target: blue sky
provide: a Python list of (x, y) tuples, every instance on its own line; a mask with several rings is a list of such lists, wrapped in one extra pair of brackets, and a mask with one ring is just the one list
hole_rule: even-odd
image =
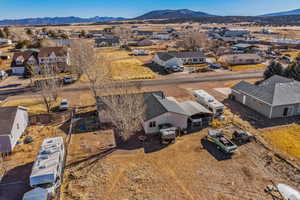
[(0, 19), (12, 19), (32, 17), (43, 17), (47, 16), (51, 17), (58, 16), (78, 16), (82, 17), (103, 16), (110, 16), (135, 17), (151, 10), (164, 9), (181, 9), (186, 8), (218, 15), (256, 15), (274, 12), (283, 11), (300, 8), (300, 0), (0, 0)]

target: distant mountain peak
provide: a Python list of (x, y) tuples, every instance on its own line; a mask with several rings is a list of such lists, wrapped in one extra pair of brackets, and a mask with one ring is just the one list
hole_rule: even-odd
[(140, 20), (155, 19), (167, 19), (184, 18), (191, 18), (204, 17), (215, 16), (204, 12), (194, 11), (187, 9), (180, 9), (176, 10), (166, 9), (164, 10), (157, 10), (151, 11), (145, 14), (135, 18), (136, 19)]
[(89, 18), (83, 18), (72, 16), (68, 16), (70, 17), (52, 17), (34, 18), (14, 19), (12, 19), (0, 20), (0, 26), (15, 25), (22, 25), (26, 26), (31, 25), (56, 25), (63, 24), (82, 23), (88, 23), (103, 22), (107, 22), (121, 20), (125, 19), (126, 18), (116, 17), (101, 17), (97, 16)]
[(262, 16), (267, 16), (265, 17), (270, 16), (279, 16), (294, 15), (300, 15), (300, 9), (296, 9), (294, 10), (287, 11), (281, 12), (272, 13), (261, 15)]

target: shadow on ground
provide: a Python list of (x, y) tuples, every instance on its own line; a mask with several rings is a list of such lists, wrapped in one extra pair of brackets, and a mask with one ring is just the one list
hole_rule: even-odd
[(215, 159), (219, 161), (223, 161), (226, 160), (231, 159), (232, 155), (231, 154), (227, 154), (223, 152), (217, 148), (217, 145), (212, 142), (211, 142), (204, 138), (202, 138), (201, 141), (201, 143), (204, 149), (208, 151)]
[(5, 173), (5, 174), (2, 178), (0, 185), (0, 199), (7, 200), (21, 200), (24, 194), (25, 193), (31, 189), (28, 183), (29, 183), (29, 179), (31, 171), (33, 164), (33, 162), (13, 168)]
[(295, 123), (300, 123), (300, 117), (289, 117), (274, 119), (269, 119), (257, 112), (252, 110), (249, 108), (237, 102), (233, 101), (229, 99), (225, 99), (223, 102), (231, 111), (234, 115), (238, 115), (242, 120), (247, 121), (254, 127), (257, 128), (267, 128)]

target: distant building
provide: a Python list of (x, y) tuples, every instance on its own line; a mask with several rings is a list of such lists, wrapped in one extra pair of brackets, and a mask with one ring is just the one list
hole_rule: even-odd
[(12, 45), (10, 44), (12, 44), (12, 40), (8, 39), (4, 39), (0, 38), (0, 46)]
[(99, 38), (95, 39), (95, 46), (98, 47), (107, 47), (120, 46), (120, 39), (118, 37), (114, 37), (112, 38)]
[(250, 33), (250, 31), (249, 30), (239, 29), (233, 29), (225, 31), (224, 36), (225, 37), (244, 37), (249, 35)]
[(161, 66), (168, 67), (181, 66), (187, 64), (198, 64), (205, 63), (206, 61), (206, 57), (200, 52), (158, 52), (160, 53), (156, 53), (152, 61)]
[(27, 109), (23, 107), (0, 107), (0, 125), (1, 129), (0, 134), (0, 152), (3, 153), (7, 153), (12, 152), (17, 142), (24, 132), (29, 123), (28, 120), (28, 116)]
[(159, 32), (158, 33), (154, 33), (152, 36), (152, 39), (163, 40), (171, 40), (172, 38), (172, 37), (169, 33)]
[(13, 75), (24, 75), (26, 71), (26, 68), (31, 67), (35, 72), (39, 72), (41, 67), (44, 65), (52, 65), (57, 70), (62, 71), (60, 72), (66, 71), (68, 66), (70, 65), (70, 61), (69, 54), (67, 49), (63, 47), (44, 47), (40, 49), (35, 51), (30, 50), (21, 52), (18, 52), (14, 54), (11, 65)]
[(230, 54), (228, 55), (224, 55), (219, 58), (219, 62), (220, 62), (226, 65), (239, 65), (254, 64), (258, 64), (263, 62), (264, 61), (263, 58), (256, 54)]

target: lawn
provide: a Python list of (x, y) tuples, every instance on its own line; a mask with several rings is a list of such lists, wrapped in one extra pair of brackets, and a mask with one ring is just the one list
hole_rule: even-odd
[(277, 128), (265, 131), (263, 135), (264, 138), (275, 148), (281, 152), (295, 158), (300, 158), (300, 125), (296, 124), (295, 124), (284, 127)]
[(230, 66), (229, 68), (233, 71), (247, 70), (254, 69), (263, 69), (267, 66), (264, 64), (255, 64), (251, 65), (240, 65)]

